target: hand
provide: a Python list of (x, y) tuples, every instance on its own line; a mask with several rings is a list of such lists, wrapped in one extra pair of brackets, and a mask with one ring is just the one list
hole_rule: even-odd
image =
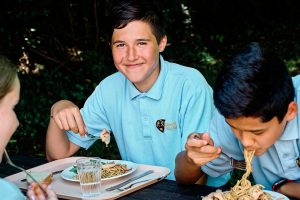
[(56, 102), (51, 108), (51, 118), (53, 118), (57, 125), (61, 130), (71, 130), (76, 133), (78, 133), (82, 136), (87, 132), (86, 128), (79, 109), (75, 104), (70, 101), (64, 100), (63, 100)]
[(209, 133), (191, 133), (188, 138), (186, 144), (185, 143), (186, 154), (189, 160), (193, 163), (198, 166), (202, 166), (208, 162), (217, 158), (221, 152), (221, 148), (219, 147), (215, 147), (213, 141), (210, 137)]
[(104, 128), (102, 132), (100, 133), (100, 137), (103, 143), (104, 142), (106, 145), (107, 148), (108, 146), (108, 145), (110, 142), (110, 137), (111, 139), (110, 132), (106, 129)]
[(27, 195), (31, 200), (56, 200), (58, 199), (54, 191), (49, 188), (46, 184), (43, 184), (42, 186), (47, 193), (47, 196), (45, 196), (43, 192), (40, 188), (36, 183), (32, 183), (28, 188)]

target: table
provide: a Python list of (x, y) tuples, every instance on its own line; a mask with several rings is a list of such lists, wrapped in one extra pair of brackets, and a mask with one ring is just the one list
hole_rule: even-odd
[[(167, 180), (163, 180), (129, 194), (118, 199), (125, 200), (151, 200), (155, 199), (160, 200), (183, 200), (181, 199), (187, 200), (191, 199), (192, 200), (203, 199), (200, 197), (207, 195), (212, 192), (216, 190), (217, 188), (205, 186), (195, 185), (184, 186), (178, 185), (175, 181)], [(14, 156), (10, 158), (17, 164), (27, 169), (32, 168), (38, 166), (47, 162), (44, 158), (40, 158), (19, 156)], [(0, 176), (1, 178), (20, 172), (6, 164), (1, 163), (0, 166)], [(228, 189), (227, 187), (222, 189)]]
[(201, 200), (203, 195), (205, 196), (206, 195), (216, 190), (217, 188), (205, 186), (195, 185), (185, 186), (181, 186), (177, 185), (175, 181), (167, 180), (163, 180), (159, 182), (147, 187), (135, 192), (121, 198), (119, 199), (124, 200), (178, 200)]
[[(197, 199), (201, 199), (201, 196), (209, 194), (211, 192), (216, 190), (216, 188), (204, 186), (195, 185), (189, 186), (183, 186), (177, 185), (175, 181), (167, 180), (163, 180), (159, 182), (125, 196), (118, 199), (127, 200), (151, 200), (155, 199), (164, 200), (177, 200), (187, 199), (185, 200), (191, 199), (195, 200)], [(19, 165), (27, 169), (43, 164), (48, 161), (43, 158), (39, 158), (24, 156), (12, 156), (11, 158), (14, 163)], [(16, 173), (20, 170), (15, 169), (8, 165), (4, 163), (0, 164), (0, 177), (3, 178)]]

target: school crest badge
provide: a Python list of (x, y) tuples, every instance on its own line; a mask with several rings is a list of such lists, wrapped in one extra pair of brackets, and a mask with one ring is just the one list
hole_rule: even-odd
[(157, 127), (159, 131), (163, 133), (165, 129), (165, 119), (160, 119), (156, 121), (156, 127)]

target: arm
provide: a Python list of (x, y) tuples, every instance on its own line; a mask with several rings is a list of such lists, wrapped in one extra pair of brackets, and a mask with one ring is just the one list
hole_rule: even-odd
[(288, 182), (286, 183), (279, 188), (276, 192), (282, 193), (283, 194), (291, 198), (295, 198), (300, 199), (300, 183), (296, 182)]
[(180, 184), (184, 184), (186, 185), (195, 183), (204, 176), (204, 174), (197, 165), (190, 160), (187, 155), (186, 151), (182, 151), (177, 155), (175, 163), (175, 172), (176, 182)]
[[(186, 150), (179, 153), (176, 158), (175, 168), (175, 172), (176, 182), (180, 184), (193, 184), (197, 182), (201, 177), (202, 179), (205, 173), (201, 171), (200, 167), (206, 163), (218, 157), (221, 151), (220, 147), (214, 147), (213, 142), (210, 138), (208, 133), (201, 134), (197, 134), (193, 133), (194, 134), (190, 134), (186, 143), (185, 148)], [(195, 135), (200, 136), (195, 138)], [(200, 183), (203, 184), (205, 183)]]
[(58, 159), (68, 157), (72, 155), (80, 149), (80, 147), (76, 145), (69, 141), (67, 135), (63, 132), (66, 130), (71, 130), (75, 132), (79, 132), (80, 136), (86, 133), (86, 129), (80, 113), (79, 109), (76, 105), (69, 101), (65, 100), (62, 100), (57, 102), (52, 106), (51, 111), (51, 116), (50, 121), (47, 132), (46, 139), (46, 149), (47, 159), (50, 160)]

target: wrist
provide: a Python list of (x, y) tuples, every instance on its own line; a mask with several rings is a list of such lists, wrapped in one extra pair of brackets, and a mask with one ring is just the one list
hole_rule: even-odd
[(283, 179), (285, 178), (281, 179), (277, 181), (274, 183), (273, 182), (272, 189), (274, 191), (279, 191), (281, 187), (285, 184), (289, 182), (291, 182), (294, 180)]

